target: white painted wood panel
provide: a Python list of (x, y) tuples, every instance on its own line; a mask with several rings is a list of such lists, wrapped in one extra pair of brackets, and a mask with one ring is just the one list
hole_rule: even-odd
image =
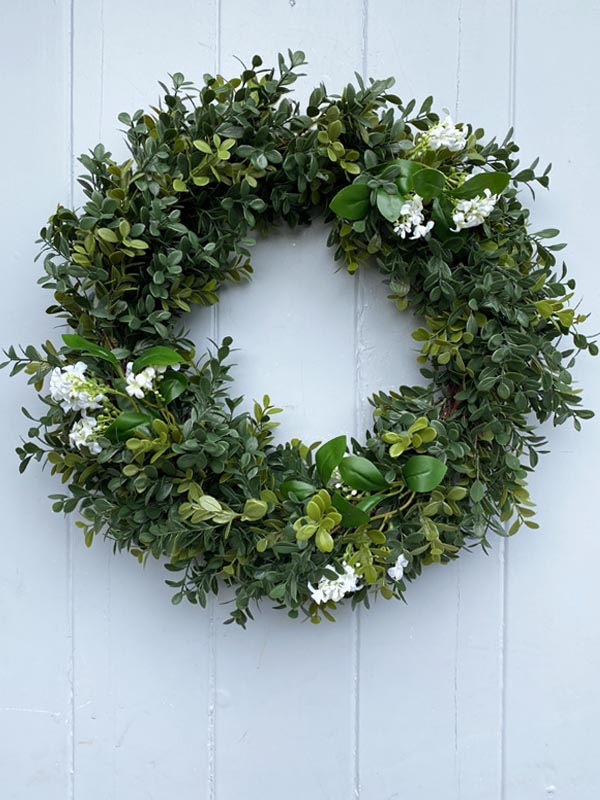
[[(32, 468), (20, 478), (12, 452), (26, 426), (17, 409), (31, 398), (23, 382), (3, 375), (2, 474), (4, 556), (0, 570), (0, 797), (4, 800), (169, 800), (176, 796), (224, 800), (321, 800), (438, 800), (596, 800), (600, 792), (594, 729), (599, 716), (598, 545), (593, 497), (599, 425), (588, 422), (582, 435), (548, 429), (552, 449), (531, 482), (540, 507), (541, 532), (523, 534), (487, 557), (477, 552), (450, 566), (430, 568), (408, 593), (408, 606), (382, 602), (359, 615), (343, 609), (336, 625), (297, 624), (265, 604), (247, 631), (220, 624), (228, 614), (224, 596), (202, 609), (170, 605), (161, 565), (140, 566), (101, 543), (86, 551), (75, 528), (50, 512), (51, 477)], [(0, 60), (5, 76), (2, 151), (23, 154), (5, 163), (0, 201), (5, 284), (0, 319), (0, 344), (38, 342), (53, 332), (33, 263), (37, 232), (57, 202), (79, 202), (74, 157), (100, 140), (125, 159), (116, 115), (157, 101), (157, 82), (176, 70), (199, 82), (204, 72), (232, 74), (257, 51), (271, 64), (278, 50), (304, 49), (311, 63), (295, 94), (303, 99), (320, 80), (335, 92), (358, 71), (374, 77), (395, 76), (401, 97), (435, 95), (437, 108), (476, 122), (500, 137), (514, 121), (526, 161), (539, 153), (555, 163), (552, 192), (540, 194), (534, 216), (543, 226), (558, 225), (569, 242), (568, 261), (589, 310), (600, 312), (595, 240), (599, 166), (595, 134), (600, 117), (592, 90), (599, 71), (600, 4), (594, 0), (565, 4), (527, 0), (331, 0), (174, 0), (167, 5), (154, 0), (40, 0), (21, 4), (0, 3)], [(344, 432), (361, 436), (371, 420), (367, 398), (375, 390), (419, 381), (409, 315), (396, 312), (377, 273), (337, 274), (321, 223), (307, 230), (278, 231), (255, 246), (253, 284), (224, 290), (219, 308), (195, 314), (189, 319), (199, 350), (208, 338), (235, 337), (236, 388), (250, 400), (267, 392), (285, 411), (279, 435), (314, 441)], [(588, 358), (578, 369), (589, 406), (600, 407), (598, 366)]]

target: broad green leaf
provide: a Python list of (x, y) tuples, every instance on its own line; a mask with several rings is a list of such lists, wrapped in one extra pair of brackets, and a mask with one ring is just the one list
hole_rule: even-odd
[(399, 218), (404, 199), (397, 193), (393, 194), (388, 193), (382, 186), (377, 191), (377, 207), (382, 216), (390, 222), (395, 222)]
[(173, 182), (173, 189), (178, 192), (184, 192), (188, 191), (188, 188), (186, 183), (182, 180), (178, 178), (176, 178)]
[(171, 402), (181, 395), (186, 389), (188, 385), (188, 382), (185, 376), (180, 373), (172, 371), (167, 371), (160, 382), (159, 388), (160, 393), (167, 404)]
[(376, 172), (381, 171), (381, 177), (385, 179), (395, 180), (401, 195), (405, 195), (412, 191), (412, 176), (423, 168), (421, 165), (406, 159), (396, 159), (380, 165)]
[(338, 466), (346, 451), (347, 443), (346, 436), (342, 435), (332, 439), (321, 446), (316, 452), (315, 459), (318, 472), (324, 484), (328, 482), (334, 469)]
[(353, 488), (362, 491), (371, 491), (386, 488), (388, 484), (384, 477), (377, 467), (371, 462), (363, 457), (353, 455), (347, 457), (342, 460), (339, 466), (340, 473), (344, 482)]
[(438, 486), (442, 481), (447, 471), (447, 466), (441, 461), (435, 457), (423, 455), (418, 455), (410, 457), (402, 469), (402, 473), (408, 488), (415, 492), (420, 493), (430, 492)]
[(484, 194), (485, 189), (489, 189), (492, 194), (500, 194), (508, 185), (510, 178), (508, 174), (500, 172), (490, 172), (475, 175), (470, 178), (461, 186), (452, 192), (453, 196), (459, 199), (471, 199)]
[(369, 515), (363, 510), (348, 501), (340, 493), (335, 493), (333, 497), (333, 505), (340, 513), (342, 517), (341, 523), (343, 527), (354, 528), (367, 524), (369, 520)]
[(443, 191), (445, 184), (445, 177), (440, 171), (428, 168), (424, 168), (416, 172), (412, 175), (412, 183), (414, 191), (425, 200), (427, 201), (439, 196)]
[(304, 500), (312, 495), (316, 492), (316, 488), (310, 484), (306, 482), (298, 480), (289, 480), (282, 483), (279, 487), (280, 492), (282, 493), (284, 497), (289, 497), (291, 493), (300, 500)]
[(76, 334), (63, 334), (62, 337), (64, 343), (72, 349), (87, 353), (110, 363), (115, 367), (119, 367), (119, 361), (109, 350), (92, 342), (90, 342), (84, 338)]
[(129, 438), (132, 431), (144, 425), (151, 425), (152, 419), (150, 416), (139, 412), (122, 412), (110, 425), (106, 430), (103, 435), (113, 442), (119, 442), (124, 441)]
[(368, 513), (376, 507), (381, 501), (385, 499), (386, 495), (382, 494), (377, 494), (373, 495), (370, 495), (364, 498), (357, 503), (357, 507), (364, 511)]
[(159, 345), (149, 349), (136, 359), (133, 363), (133, 372), (137, 373), (149, 366), (170, 366), (185, 361), (184, 357), (171, 348)]
[(316, 534), (315, 541), (317, 547), (319, 551), (324, 552), (331, 552), (334, 547), (334, 542), (333, 538), (329, 532), (323, 528), (319, 528)]
[(334, 197), (330, 203), (330, 209), (339, 217), (352, 221), (363, 219), (368, 213), (370, 206), (369, 198), (370, 194), (370, 189), (365, 183), (360, 184), (356, 183), (348, 186), (339, 191)]

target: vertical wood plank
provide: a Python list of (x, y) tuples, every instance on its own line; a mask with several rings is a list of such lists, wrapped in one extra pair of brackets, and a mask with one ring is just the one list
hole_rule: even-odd
[[(289, 621), (283, 613), (270, 611), (268, 601), (247, 632), (216, 625), (216, 799), (228, 800), (259, 795), (267, 800), (296, 796), (353, 797), (353, 621), (350, 609), (342, 609), (337, 623), (317, 626)], [(275, 232), (256, 246), (253, 258), (255, 273), (252, 285), (224, 291), (219, 308), (219, 336), (232, 335), (241, 352), (236, 353), (235, 387), (249, 399), (267, 392), (285, 411), (280, 437), (300, 436), (311, 441), (354, 431), (354, 310), (355, 282), (346, 273), (335, 274), (336, 266), (325, 245), (326, 231), (316, 222), (309, 230)], [(345, 3), (343, 8), (310, 0), (282, 1), (268, 5), (268, 23), (264, 18), (266, 7), (256, 0), (241, 4), (223, 0), (221, 11), (221, 69), (226, 74), (236, 74), (240, 65), (231, 58), (234, 53), (246, 61), (256, 52), (262, 55), (266, 64), (276, 63), (276, 54), (289, 48), (305, 50), (308, 60), (307, 77), (294, 86), (294, 97), (305, 100), (314, 84), (324, 81), (329, 91), (338, 91), (361, 64), (362, 21), (360, 0)], [(216, 609), (217, 623), (226, 616), (226, 607)], [(299, 768), (299, 754), (306, 768)]]
[[(114, 557), (110, 543), (96, 542), (90, 553), (76, 536), (73, 547), (75, 616), (76, 737), (75, 780), (76, 796), (137, 799), (203, 792), (207, 779), (208, 757), (206, 720), (208, 701), (208, 617), (199, 608), (185, 605), (173, 608), (169, 601), (171, 590), (163, 584), (167, 574), (160, 563), (150, 563), (143, 569), (125, 553)], [(145, 3), (142, 14), (137, 6), (112, 0), (76, 1), (74, 52), (74, 151), (76, 155), (102, 140), (118, 162), (128, 157), (116, 114), (157, 103), (160, 79), (168, 83), (168, 73), (180, 71), (194, 81), (213, 69), (216, 37), (214, 1), (175, 0), (169, 7), (169, 17), (180, 21), (176, 36), (168, 34), (163, 24), (166, 8), (156, 0)], [(199, 326), (205, 336), (212, 324), (210, 314)]]
[[(376, 614), (364, 615), (361, 628), (360, 761), (362, 797), (441, 796), (467, 800), (498, 796), (501, 790), (502, 660), (499, 642), (503, 621), (502, 545), (498, 541), (495, 553), (487, 558), (480, 552), (463, 554), (461, 562), (443, 567), (431, 567), (407, 593), (408, 607), (391, 604), (378, 608)], [(406, 100), (414, 96), (418, 102), (433, 93), (436, 110), (448, 109), (454, 118), (486, 126), (489, 135), (503, 135), (508, 127), (510, 72), (510, 6), (466, 0), (443, 4), (407, 2), (391, 10), (387, 3), (369, 0), (368, 73), (378, 78), (392, 74), (397, 78), (396, 92)], [(377, 273), (365, 271), (361, 276), (359, 373), (363, 396), (404, 383), (421, 383), (410, 333), (417, 323), (408, 313), (399, 314), (385, 298), (386, 291)], [(400, 31), (420, 31), (418, 37), (401, 36), (402, 47), (394, 45)], [(483, 27), (495, 30), (493, 45), (480, 35)], [(395, 736), (388, 736), (392, 719)]]
[[(599, 539), (595, 504), (597, 455), (600, 444), (600, 426), (597, 419), (585, 423), (582, 435), (565, 426), (557, 431), (546, 425), (551, 454), (543, 458), (531, 482), (532, 498), (537, 501), (540, 532), (520, 533), (510, 544), (507, 602), (506, 797), (513, 800), (572, 797), (595, 798), (600, 790), (600, 772), (594, 728), (600, 712), (600, 696), (595, 688), (600, 662), (600, 636), (597, 619)], [(600, 71), (600, 60), (597, 44), (600, 33), (600, 6), (595, 2), (578, 2), (568, 6), (553, 0), (545, 4), (543, 15), (535, 4), (518, 4), (516, 127), (525, 165), (540, 154), (542, 164), (554, 161), (549, 193), (539, 190), (533, 214), (533, 230), (550, 226), (561, 228), (561, 240), (570, 244), (561, 254), (578, 283), (577, 298), (584, 297), (583, 310), (597, 310), (600, 297), (600, 281), (597, 268), (597, 185), (600, 163), (597, 144), (598, 106), (592, 87)], [(585, 407), (600, 408), (600, 382), (597, 363), (583, 356), (575, 374), (584, 387)], [(597, 312), (585, 326), (588, 332), (598, 329)]]
[[(17, 473), (18, 460), (14, 450), (30, 424), (19, 411), (24, 404), (34, 415), (42, 411), (23, 375), (10, 381), (6, 370), (2, 374), (3, 408), (0, 417), (0, 437), (3, 444), (3, 463), (1, 488), (3, 551), (0, 569), (0, 770), (3, 796), (18, 799), (40, 795), (49, 800), (62, 800), (68, 795), (71, 721), (68, 667), (70, 654), (65, 521), (52, 513), (48, 494), (57, 490), (58, 483), (34, 461), (23, 476)], [(69, 3), (65, 1), (40, 5), (35, 15), (26, 15), (17, 3), (4, 6), (0, 28), (0, 62), (4, 76), (3, 101), (2, 151), (4, 155), (0, 201), (0, 246), (3, 256), (3, 287), (0, 318), (0, 340), (4, 349), (11, 344), (40, 344), (52, 334), (52, 324), (43, 314), (49, 300), (36, 285), (40, 267), (34, 265), (39, 231), (60, 199), (68, 199), (68, 49)]]

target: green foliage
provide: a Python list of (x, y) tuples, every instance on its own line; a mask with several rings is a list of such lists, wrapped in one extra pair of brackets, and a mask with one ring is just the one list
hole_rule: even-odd
[[(51, 498), (56, 512), (76, 512), (87, 546), (101, 534), (140, 560), (165, 557), (176, 604), (184, 599), (203, 606), (222, 581), (236, 588), (231, 621), (246, 625), (255, 603), (266, 597), (293, 616), (332, 619), (336, 601), (316, 602), (314, 586), (352, 572), (357, 581), (351, 603), (368, 603), (372, 593), (399, 598), (427, 564), (455, 559), (463, 547), (489, 546), (488, 534), (513, 535), (520, 527), (537, 528), (526, 481), (546, 443), (535, 427), (537, 422), (575, 423), (590, 417), (570, 374), (581, 350), (596, 355), (599, 347), (578, 328), (587, 318), (570, 305), (576, 286), (556, 257), (563, 245), (546, 243), (559, 233), (553, 227), (533, 233), (518, 193), (521, 184), (548, 187), (548, 171), (520, 165), (511, 131), (503, 141), (483, 142), (483, 131), (463, 125), (464, 148), (428, 147), (429, 130), (439, 122), (430, 97), (419, 107), (390, 93), (392, 79), (348, 84), (337, 97), (316, 86), (305, 110), (289, 97), (305, 55), (291, 51), (271, 70), (256, 55), (239, 78), (206, 75), (199, 89), (175, 72), (157, 107), (120, 115), (131, 157), (119, 165), (101, 144), (81, 157), (84, 206), (76, 211), (59, 206), (41, 232), (44, 274), (39, 282), (54, 295), (48, 310), (68, 327), (59, 350), (51, 343), (5, 351), (12, 375), (24, 372), (43, 401), (39, 419), (23, 409), (31, 427), (18, 451), (21, 471), (33, 460), (49, 465), (65, 489)], [(328, 244), (350, 273), (366, 267), (381, 271), (398, 311), (409, 308), (425, 322), (413, 332), (426, 385), (374, 395), (373, 427), (362, 444), (340, 435), (320, 446), (272, 440), (279, 410), (266, 395), (249, 410), (229, 392), (230, 337), (197, 361), (193, 344), (182, 333), (181, 317), (193, 307), (215, 304), (224, 283), (250, 279), (252, 231), (308, 224), (320, 212), (332, 224)], [(456, 229), (455, 204), (483, 197), (487, 189), (495, 197), (493, 208), (477, 226)], [(403, 208), (416, 194), (434, 228), (418, 238), (402, 235)], [(48, 392), (48, 375), (80, 370), (73, 389), (79, 406)], [(401, 555), (409, 561), (402, 580), (389, 581), (387, 571)]]

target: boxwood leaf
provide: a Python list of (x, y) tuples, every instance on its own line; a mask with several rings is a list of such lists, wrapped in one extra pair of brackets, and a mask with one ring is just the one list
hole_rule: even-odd
[(432, 456), (420, 455), (415, 455), (408, 460), (402, 469), (402, 473), (405, 481), (409, 489), (414, 492), (421, 493), (430, 492), (440, 484), (445, 476), (447, 471), (447, 466), (440, 460)]
[(353, 488), (362, 491), (371, 491), (386, 488), (388, 484), (384, 477), (377, 467), (371, 462), (363, 457), (353, 455), (347, 457), (342, 460), (339, 466), (340, 473), (344, 482)]
[(500, 194), (508, 185), (510, 177), (507, 173), (499, 172), (491, 172), (474, 175), (452, 193), (454, 197), (461, 199), (470, 199), (482, 195), (486, 188), (490, 190), (492, 194)]
[(347, 528), (355, 528), (369, 523), (369, 515), (363, 510), (348, 501), (340, 493), (335, 493), (332, 500), (333, 505), (342, 516), (341, 525)]
[(63, 334), (62, 337), (64, 343), (73, 350), (77, 350), (88, 353), (96, 357), (106, 361), (116, 367), (120, 366), (118, 360), (108, 349), (89, 341), (82, 337), (76, 334)]
[(363, 219), (368, 213), (370, 206), (369, 198), (370, 194), (370, 188), (364, 183), (359, 184), (355, 183), (344, 188), (335, 195), (330, 203), (330, 209), (339, 217), (352, 221)]
[(317, 451), (315, 455), (315, 459), (318, 472), (324, 484), (328, 482), (334, 469), (338, 466), (346, 451), (347, 443), (346, 436), (342, 435), (334, 438), (323, 444)]

